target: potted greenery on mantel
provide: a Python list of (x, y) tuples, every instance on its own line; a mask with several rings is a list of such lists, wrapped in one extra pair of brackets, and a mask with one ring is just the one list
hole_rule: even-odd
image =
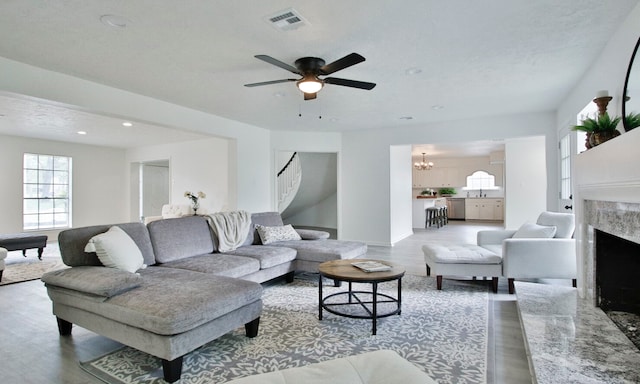
[(572, 130), (579, 131), (583, 131), (587, 133), (587, 148), (594, 147), (608, 140), (620, 135), (620, 133), (617, 129), (617, 126), (621, 120), (619, 116), (612, 118), (606, 112), (595, 118), (587, 118), (582, 120), (581, 125), (577, 125), (572, 128)]

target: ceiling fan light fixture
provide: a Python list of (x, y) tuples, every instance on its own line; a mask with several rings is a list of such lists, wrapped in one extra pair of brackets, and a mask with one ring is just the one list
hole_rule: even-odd
[(296, 83), (297, 87), (304, 93), (308, 93), (311, 94), (316, 93), (323, 88), (323, 82), (319, 80), (319, 79), (312, 75), (307, 75)]

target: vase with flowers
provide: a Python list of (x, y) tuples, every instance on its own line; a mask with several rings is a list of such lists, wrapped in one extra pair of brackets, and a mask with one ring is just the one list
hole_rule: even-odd
[(184, 192), (184, 196), (191, 200), (192, 207), (194, 211), (194, 215), (197, 214), (197, 210), (199, 209), (199, 199), (201, 199), (206, 198), (206, 194), (204, 192), (200, 191), (196, 193), (195, 194), (189, 191)]

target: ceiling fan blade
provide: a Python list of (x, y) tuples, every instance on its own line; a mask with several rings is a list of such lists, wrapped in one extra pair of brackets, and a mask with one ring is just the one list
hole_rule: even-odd
[(328, 75), (359, 63), (365, 61), (364, 57), (356, 53), (352, 53), (348, 55), (331, 63), (325, 65), (320, 68), (320, 74), (324, 75)]
[(304, 100), (311, 100), (316, 99), (317, 95), (317, 93), (304, 93)]
[(253, 87), (281, 83), (295, 81), (293, 82), (298, 81), (295, 79), (283, 79), (279, 80), (276, 80), (263, 82), (246, 84), (243, 86), (249, 87)]
[(365, 82), (353, 80), (338, 78), (331, 77), (323, 79), (324, 83), (329, 84), (338, 85), (356, 88), (362, 89), (369, 90), (373, 89), (376, 85), (375, 83)]
[(296, 68), (290, 65), (271, 57), (267, 55), (255, 55), (254, 57), (261, 60), (273, 65), (277, 66), (293, 73), (302, 75), (302, 73)]

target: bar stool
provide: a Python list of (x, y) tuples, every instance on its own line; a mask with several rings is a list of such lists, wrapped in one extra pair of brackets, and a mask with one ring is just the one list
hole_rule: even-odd
[(439, 208), (441, 208), (441, 218), (442, 224), (443, 226), (448, 224), (448, 209), (446, 205)]
[(425, 209), (426, 216), (425, 227), (426, 228), (430, 227), (435, 225), (438, 228), (442, 227), (441, 226), (441, 216), (440, 211), (441, 211), (440, 207), (438, 207), (432, 206)]
[(447, 204), (441, 201), (437, 200), (436, 199), (434, 206), (439, 209), (438, 210), (438, 218), (440, 222), (440, 226), (443, 226), (448, 224), (448, 211)]

